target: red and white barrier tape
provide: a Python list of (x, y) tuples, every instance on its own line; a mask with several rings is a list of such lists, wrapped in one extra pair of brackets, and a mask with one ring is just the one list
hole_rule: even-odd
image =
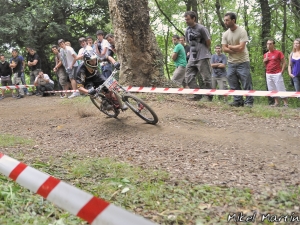
[(90, 194), (83, 191), (45, 173), (43, 173), (16, 160), (10, 157), (0, 153), (0, 172), (4, 175), (11, 178), (22, 186), (41, 196), (63, 209), (79, 217), (93, 225), (125, 225), (154, 225), (154, 223), (132, 213), (126, 211)]
[[(124, 87), (127, 91), (132, 92), (156, 93), (162, 93), (185, 94), (190, 94), (213, 95), (219, 95), (226, 96), (230, 95), (247, 96), (257, 96), (262, 97), (264, 96), (269, 97), (267, 96), (276, 97), (300, 97), (300, 92), (296, 92), (268, 91), (245, 90), (227, 90), (205, 89), (195, 89), (173, 88), (167, 88), (145, 87), (134, 87), (128, 86), (130, 87)], [(35, 86), (33, 85), (16, 85), (14, 86), (4, 86), (0, 87), (0, 89), (15, 89)], [(48, 91), (44, 93), (61, 93), (66, 92), (64, 93), (73, 92), (78, 92), (78, 90), (63, 90), (59, 91)]]
[(60, 91), (46, 91), (43, 93), (65, 93), (76, 92), (80, 92), (77, 90), (62, 90)]
[(15, 85), (11, 86), (0, 86), (0, 89), (6, 89), (4, 90), (9, 89), (7, 90), (15, 89), (26, 88), (30, 87), (34, 87), (34, 85)]
[(230, 95), (249, 96), (262, 96), (283, 97), (300, 97), (300, 92), (291, 92), (267, 91), (245, 90), (226, 90), (204, 89), (197, 89), (171, 88), (141, 87), (126, 87), (126, 90), (130, 92), (135, 92), (156, 93), (163, 93), (184, 94), (191, 94), (212, 95), (221, 95), (226, 96)]

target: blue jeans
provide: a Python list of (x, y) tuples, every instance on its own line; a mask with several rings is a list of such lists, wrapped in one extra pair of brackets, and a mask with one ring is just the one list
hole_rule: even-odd
[(295, 91), (298, 92), (300, 91), (300, 76), (297, 76), (292, 78), (293, 80)]
[[(229, 85), (231, 90), (242, 90), (241, 86), (242, 84), (243, 90), (252, 90), (252, 78), (250, 72), (250, 63), (248, 62), (244, 62), (242, 63), (228, 63), (227, 77)], [(247, 104), (253, 104), (254, 100), (255, 99), (251, 96), (247, 96), (245, 102)], [(243, 102), (243, 96), (234, 96), (234, 102)]]
[(104, 77), (107, 78), (112, 74), (112, 68), (111, 64), (107, 64), (103, 66), (101, 66), (101, 70)]
[[(25, 75), (23, 72), (21, 75), (21, 81), (23, 85), (26, 85)], [(27, 88), (23, 88), (25, 94), (28, 93), (28, 89)]]

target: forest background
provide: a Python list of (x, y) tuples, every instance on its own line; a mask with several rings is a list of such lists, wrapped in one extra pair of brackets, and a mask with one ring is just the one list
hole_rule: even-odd
[[(264, 66), (262, 62), (263, 54), (266, 50), (266, 39), (270, 37), (276, 39), (276, 47), (283, 52), (287, 60), (292, 48), (293, 40), (300, 36), (299, 20), (300, 16), (300, 0), (238, 0), (234, 1), (216, 0), (212, 1), (204, 0), (151, 0), (143, 2), (148, 2), (150, 19), (150, 25), (155, 35), (157, 43), (163, 55), (164, 74), (169, 80), (175, 68), (170, 56), (174, 47), (170, 39), (174, 34), (183, 35), (186, 27), (183, 15), (186, 10), (196, 11), (198, 15), (198, 22), (206, 26), (211, 34), (212, 44), (211, 50), (214, 54), (214, 46), (221, 43), (221, 37), (226, 28), (223, 22), (223, 17), (226, 12), (232, 11), (238, 14), (237, 24), (245, 28), (248, 33), (249, 39), (248, 47), (250, 55), (253, 84), (255, 90), (266, 90), (265, 73)], [(55, 0), (51, 1), (41, 0), (0, 0), (1, 7), (0, 12), (0, 34), (1, 52), (10, 57), (9, 49), (15, 47), (19, 49), (22, 55), (26, 56), (25, 47), (29, 46), (35, 48), (41, 58), (43, 70), (50, 74), (54, 64), (53, 55), (50, 48), (61, 38), (71, 42), (74, 49), (78, 51), (80, 47), (77, 41), (79, 37), (91, 36), (95, 38), (96, 30), (100, 29), (108, 33), (114, 33), (111, 21), (108, 0), (88, 0), (84, 2), (77, 0)], [(290, 79), (286, 71), (284, 75), (288, 90), (294, 90), (290, 83)], [(122, 0), (124, 5), (130, 5), (134, 7), (135, 1)], [(141, 8), (137, 7), (134, 13), (139, 14)]]

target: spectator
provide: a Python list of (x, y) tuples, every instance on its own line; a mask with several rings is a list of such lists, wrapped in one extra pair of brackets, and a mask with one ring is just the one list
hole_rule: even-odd
[(190, 46), (188, 45), (187, 44), (185, 40), (185, 37), (183, 36), (181, 37), (180, 38), (180, 42), (183, 46), (185, 50), (186, 56), (186, 60), (188, 63), (190, 52)]
[[(26, 85), (25, 73), (24, 72), (26, 64), (24, 59), (22, 55), (19, 54), (19, 57), (22, 63), (21, 72), (22, 72), (21, 77), (21, 81), (23, 85)], [(24, 92), (25, 95), (29, 95), (28, 89), (25, 87), (23, 88)]]
[[(67, 73), (66, 72), (65, 68), (62, 63), (61, 56), (60, 57), (58, 46), (54, 45), (51, 49), (55, 56), (55, 66), (53, 69), (53, 71), (57, 74), (59, 82), (59, 83), (64, 91), (68, 90), (70, 86), (70, 81)], [(61, 93), (61, 98), (66, 98), (68, 97), (66, 93)]]
[(36, 78), (34, 82), (34, 84), (37, 88), (37, 93), (43, 97), (47, 95), (45, 92), (48, 91), (53, 91), (54, 89), (54, 83), (49, 77), (46, 73), (45, 75), (42, 70), (39, 70), (38, 72), (38, 76)]
[[(97, 38), (96, 53), (101, 61), (109, 56), (109, 51), (110, 45), (108, 41), (104, 39), (104, 33), (101, 29), (96, 32)], [(103, 62), (101, 62), (101, 70), (103, 75), (107, 78), (111, 75), (112, 71), (112, 67), (110, 63), (105, 61)]]
[[(18, 51), (17, 49), (13, 49), (12, 51), (12, 55), (13, 57), (11, 61), (10, 67), (12, 68), (12, 73), (13, 75), (12, 80), (12, 84), (16, 85), (20, 85), (21, 83), (21, 73), (22, 63), (18, 55)], [(16, 89), (17, 95), (17, 99), (23, 98), (24, 96), (24, 92), (23, 88), (18, 88), (20, 89)]]
[[(252, 80), (250, 72), (250, 65), (249, 54), (247, 49), (246, 44), (248, 40), (247, 32), (242, 28), (236, 25), (236, 14), (231, 12), (225, 14), (224, 18), (224, 22), (227, 28), (230, 28), (225, 32), (223, 34), (222, 39), (222, 43), (223, 51), (229, 54), (228, 61), (227, 77), (229, 85), (231, 90), (241, 90), (241, 84), (244, 90), (252, 90)], [(247, 96), (245, 103), (242, 96), (234, 96), (234, 101), (228, 105), (236, 107), (243, 106), (252, 107), (254, 100), (252, 96)]]
[[(267, 86), (269, 91), (286, 91), (285, 84), (284, 86), (283, 74), (286, 64), (285, 60), (284, 55), (281, 51), (275, 49), (275, 42), (272, 38), (267, 41), (267, 46), (268, 52), (264, 54), (264, 58), (263, 61), (266, 68), (266, 74)], [(280, 98), (276, 97), (274, 99), (275, 101), (273, 105), (270, 105), (276, 107), (280, 105), (279, 99)], [(287, 99), (288, 98), (283, 98), (285, 108), (286, 107), (288, 106)]]
[(113, 53), (109, 53), (110, 56), (114, 56), (113, 55), (114, 52), (116, 55), (115, 42), (114, 35), (112, 34), (107, 34), (105, 37), (105, 39), (109, 42), (110, 46), (109, 51), (110, 49)]
[(68, 40), (67, 42), (66, 40), (65, 45), (71, 47), (71, 44)]
[[(212, 71), (212, 89), (216, 89), (217, 85), (219, 90), (227, 90), (227, 80), (226, 76), (227, 74), (226, 70), (227, 62), (227, 57), (223, 54), (221, 52), (221, 46), (216, 44), (215, 49), (216, 54), (212, 55), (211, 61)], [(224, 100), (227, 101), (227, 96), (224, 96)]]
[(80, 38), (79, 39), (80, 46), (83, 48), (80, 49), (76, 58), (74, 58), (72, 65), (73, 65), (78, 61), (79, 63), (78, 64), (82, 63), (81, 62), (77, 60), (82, 60), (83, 58), (84, 53), (86, 50), (89, 51), (93, 51), (93, 48), (87, 44), (86, 38), (82, 37)]
[(90, 36), (88, 36), (87, 38), (86, 36), (87, 44), (93, 48), (94, 48), (94, 42), (92, 37)]
[[(58, 40), (58, 42), (61, 49), (60, 50), (60, 55), (64, 66), (71, 82), (72, 89), (75, 90), (77, 89), (77, 84), (75, 79), (77, 67), (78, 66), (76, 62), (73, 66), (73, 60), (76, 59), (77, 56), (73, 48), (69, 46), (66, 45), (64, 40), (62, 39)], [(72, 92), (74, 93), (67, 98), (73, 98), (78, 96), (81, 94), (78, 92)]]
[[(29, 50), (28, 59), (28, 66), (30, 70), (30, 84), (33, 85), (36, 77), (37, 77), (38, 73), (38, 72), (41, 68), (41, 61), (38, 55), (34, 49), (30, 48)], [(33, 89), (33, 94), (35, 94), (34, 90), (34, 86)]]
[(172, 80), (180, 85), (184, 87), (186, 86), (185, 79), (185, 74), (187, 62), (186, 61), (186, 56), (184, 48), (180, 42), (180, 39), (178, 35), (174, 35), (172, 38), (172, 41), (175, 46), (174, 51), (173, 49), (172, 60), (174, 61), (176, 68), (173, 74)]
[[(12, 85), (11, 77), (12, 73), (12, 71), (10, 67), (10, 65), (5, 59), (5, 57), (2, 53), (0, 56), (0, 69), (1, 85), (4, 86), (8, 86)], [(5, 89), (1, 89), (2, 94), (0, 98), (0, 100), (4, 98), (5, 98)], [(11, 93), (13, 92), (12, 90)]]
[[(210, 35), (206, 27), (200, 24), (196, 23), (196, 18), (197, 16), (195, 12), (191, 11), (187, 11), (184, 16), (188, 27), (186, 30), (185, 35), (186, 39), (190, 45), (190, 57), (186, 69), (186, 82), (188, 87), (195, 89), (200, 88), (196, 81), (196, 76), (199, 76), (199, 72), (203, 79), (204, 84), (203, 84), (206, 89), (211, 89), (211, 68), (210, 61), (211, 55), (209, 50), (211, 43)], [(193, 97), (188, 100), (200, 100), (202, 96), (196, 95)], [(211, 101), (213, 96), (206, 96), (205, 100)]]
[(298, 38), (294, 40), (293, 46), (293, 50), (289, 57), (289, 64), (288, 68), (289, 76), (292, 78), (295, 90), (298, 92), (300, 91), (300, 38)]

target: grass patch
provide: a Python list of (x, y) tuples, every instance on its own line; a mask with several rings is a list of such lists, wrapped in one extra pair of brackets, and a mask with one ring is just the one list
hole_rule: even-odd
[[(272, 191), (259, 194), (254, 194), (253, 190), (194, 184), (183, 180), (171, 181), (168, 173), (162, 171), (146, 169), (115, 161), (110, 159), (80, 158), (75, 155), (70, 154), (48, 162), (33, 162), (33, 166), (39, 167), (39, 169), (104, 199), (130, 211), (137, 213), (158, 223), (167, 225), (184, 224), (227, 224), (227, 214), (237, 212), (252, 213), (253, 210), (280, 215), (286, 214), (288, 210), (292, 211), (299, 206), (300, 187), (290, 187), (276, 193)], [(0, 184), (2, 188), (0, 195), (0, 224), (86, 224), (74, 216), (55, 207), (50, 203), (42, 198), (27, 191), (12, 181), (8, 181), (5, 177), (0, 176)]]
[(204, 103), (212, 107), (217, 107), (221, 109), (222, 110), (235, 112), (239, 115), (241, 116), (246, 115), (254, 117), (263, 118), (300, 118), (300, 110), (298, 110), (294, 108), (276, 107), (272, 107), (268, 105), (262, 104), (255, 104), (254, 102), (254, 106), (252, 108), (246, 107), (232, 107), (225, 103), (221, 103), (218, 101), (212, 101), (214, 102)]
[(7, 134), (0, 134), (0, 147), (7, 147), (19, 145), (33, 145), (34, 143), (34, 141), (30, 139), (26, 139), (24, 138), (11, 135)]

